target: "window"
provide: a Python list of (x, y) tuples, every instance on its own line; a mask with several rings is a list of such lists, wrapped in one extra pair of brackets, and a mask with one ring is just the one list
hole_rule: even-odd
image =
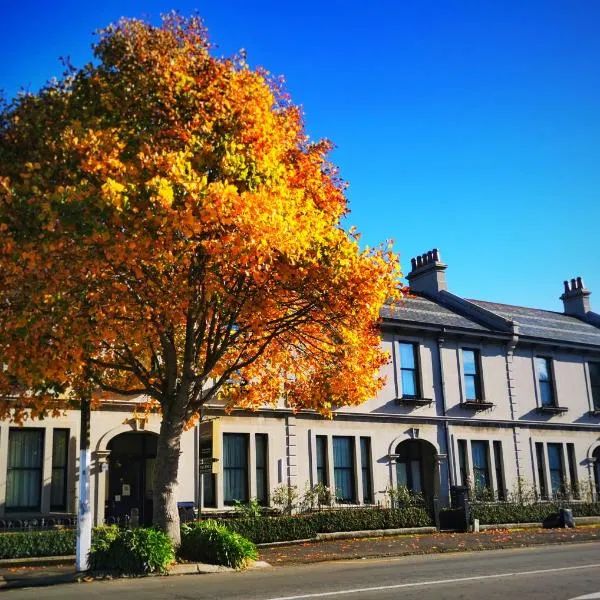
[(397, 487), (405, 487), (414, 494), (423, 492), (423, 459), (422, 446), (418, 440), (407, 440), (401, 443), (395, 448), (398, 455), (396, 466)]
[(226, 433), (223, 436), (223, 460), (224, 488), (224, 503), (227, 505), (232, 505), (236, 499), (243, 502), (248, 502), (248, 434)]
[(562, 444), (554, 443), (547, 444), (548, 459), (550, 475), (550, 484), (553, 495), (557, 494), (563, 491), (565, 482), (563, 461), (562, 456)]
[(497, 496), (499, 500), (505, 500), (505, 495), (503, 475), (503, 464), (502, 443), (499, 441), (493, 441), (494, 454), (495, 472), (496, 477), (497, 491)]
[(361, 461), (363, 504), (373, 504), (371, 468), (371, 440), (367, 437), (360, 437)]
[(536, 450), (537, 468), (539, 485), (540, 497), (542, 498), (546, 498), (548, 497), (546, 481), (545, 472), (545, 467), (544, 452), (543, 443), (537, 441), (535, 445)]
[(538, 381), (540, 393), (540, 398), (541, 406), (554, 406), (555, 402), (554, 389), (552, 377), (552, 373), (550, 359), (542, 357), (536, 357), (536, 365)]
[(600, 410), (600, 363), (588, 363), (589, 369), (591, 389), (594, 410)]
[(408, 343), (400, 342), (399, 347), (402, 396), (416, 398), (420, 396), (420, 389), (418, 371), (418, 366), (417, 345), (412, 343)]
[(463, 349), (462, 353), (463, 361), (464, 380), (465, 388), (465, 399), (468, 401), (472, 401), (483, 400), (481, 387), (480, 362), (479, 351), (471, 349)]
[(468, 478), (467, 463), (467, 442), (463, 439), (457, 440), (458, 452), (459, 463), (460, 479), (461, 485), (466, 486)]
[(571, 492), (574, 499), (579, 499), (580, 497), (578, 481), (577, 474), (577, 465), (575, 455), (575, 449), (573, 443), (567, 443), (567, 452), (569, 471), (571, 488)]
[(267, 449), (268, 439), (266, 434), (256, 434), (255, 439), (256, 473), (256, 498), (260, 505), (268, 505), (267, 468)]
[(327, 437), (319, 435), (316, 438), (316, 457), (317, 479), (317, 483), (327, 486), (329, 486), (327, 468)]
[(67, 507), (67, 473), (68, 453), (69, 433), (69, 429), (53, 429), (52, 463), (51, 494), (50, 509), (57, 511), (64, 511)]
[(333, 436), (334, 474), (336, 501), (344, 503), (355, 503), (355, 481), (354, 458), (354, 439), (351, 437), (337, 437)]
[(9, 435), (8, 464), (5, 507), (7, 511), (41, 511), (41, 496), (43, 453), (44, 431), (39, 429), (23, 429), (10, 428)]
[(474, 483), (475, 490), (478, 491), (491, 488), (488, 454), (488, 441), (472, 441), (471, 446), (473, 467)]

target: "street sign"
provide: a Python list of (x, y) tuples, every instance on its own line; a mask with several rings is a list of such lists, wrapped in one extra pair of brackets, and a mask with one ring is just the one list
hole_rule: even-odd
[(219, 460), (216, 458), (208, 457), (204, 457), (199, 459), (199, 474), (208, 474), (212, 473), (212, 466), (214, 462)]

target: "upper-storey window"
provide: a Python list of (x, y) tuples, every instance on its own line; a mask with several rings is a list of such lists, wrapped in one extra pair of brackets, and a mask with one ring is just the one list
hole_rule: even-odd
[(480, 358), (479, 351), (472, 349), (463, 349), (462, 353), (463, 359), (463, 367), (465, 390), (465, 399), (469, 401), (483, 400), (481, 384), (481, 379)]
[(589, 365), (590, 382), (591, 386), (591, 392), (593, 401), (593, 405), (595, 410), (600, 410), (600, 363), (590, 362)]
[(555, 401), (554, 386), (550, 359), (545, 357), (536, 357), (536, 366), (540, 395), (541, 406), (555, 406)]
[(399, 342), (399, 348), (401, 377), (402, 397), (419, 397), (420, 393), (417, 352), (418, 348), (417, 344), (405, 342)]

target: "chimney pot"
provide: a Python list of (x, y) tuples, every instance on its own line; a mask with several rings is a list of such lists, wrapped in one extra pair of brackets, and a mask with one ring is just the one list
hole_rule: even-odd
[(421, 292), (433, 295), (437, 295), (443, 290), (447, 290), (447, 286), (445, 276), (446, 265), (440, 262), (439, 250), (436, 248), (411, 259), (412, 270), (407, 276), (411, 289), (416, 292)]
[(579, 277), (564, 281), (564, 292), (561, 297), (564, 307), (564, 313), (570, 315), (585, 317), (591, 310), (589, 298), (591, 294), (585, 287), (582, 277)]

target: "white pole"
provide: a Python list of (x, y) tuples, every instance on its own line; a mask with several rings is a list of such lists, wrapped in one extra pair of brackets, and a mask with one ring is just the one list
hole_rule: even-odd
[(80, 454), (79, 467), (79, 498), (77, 528), (76, 557), (76, 570), (80, 572), (89, 570), (89, 554), (91, 547), (92, 521), (90, 502), (90, 467), (91, 457), (89, 445), (90, 421), (90, 404), (88, 398), (81, 400)]

